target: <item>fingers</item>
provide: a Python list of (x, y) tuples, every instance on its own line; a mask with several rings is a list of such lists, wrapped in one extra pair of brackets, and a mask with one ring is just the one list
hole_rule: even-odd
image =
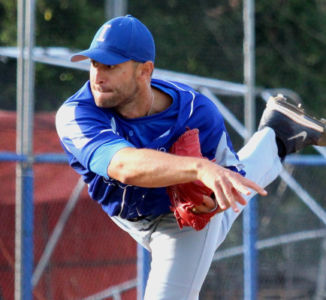
[(228, 209), (230, 206), (236, 213), (240, 212), (240, 210), (237, 204), (237, 202), (243, 205), (246, 205), (246, 201), (238, 191), (230, 184), (224, 184), (217, 188), (215, 195), (218, 203), (222, 211)]
[(193, 210), (194, 213), (207, 213), (211, 211), (216, 207), (216, 203), (215, 200), (208, 196), (204, 195), (203, 198), (203, 204), (196, 206)]
[(233, 176), (230, 177), (231, 182), (232, 182), (234, 187), (241, 193), (248, 196), (249, 195), (251, 194), (250, 188), (251, 189), (255, 191), (260, 194), (260, 195), (265, 196), (267, 195), (267, 191), (254, 182), (248, 179), (237, 173), (236, 172), (230, 171)]
[(246, 205), (248, 203), (247, 202), (242, 196), (235, 188), (231, 187), (231, 193), (227, 192), (223, 192), (221, 188), (218, 187), (215, 193), (215, 199), (212, 198), (205, 195), (203, 197), (203, 204), (196, 206), (193, 210), (194, 213), (206, 213), (211, 212), (215, 209), (218, 208), (218, 212), (222, 212), (230, 207), (236, 212), (240, 212), (240, 210), (237, 204), (238, 203), (242, 205)]
[(225, 210), (230, 207), (231, 204), (229, 200), (223, 192), (220, 186), (217, 186), (215, 190), (214, 189), (214, 194), (217, 202), (222, 211)]
[[(253, 191), (263, 196), (267, 196), (267, 191), (254, 182), (244, 177), (238, 173), (220, 166), (214, 164), (210, 164), (206, 166), (208, 167), (201, 169), (204, 171), (199, 175), (199, 180), (213, 191), (214, 195), (219, 207), (219, 211), (223, 211), (231, 207), (236, 213), (240, 212), (238, 204), (244, 205), (248, 204), (244, 196), (249, 196)], [(204, 205), (198, 206), (198, 212), (207, 212), (207, 205), (203, 204)]]
[(247, 203), (247, 202), (244, 198), (238, 191), (234, 189), (234, 197), (236, 198), (236, 202), (237, 202), (242, 205), (246, 205)]
[(216, 203), (215, 199), (214, 199), (211, 197), (204, 195), (203, 196), (203, 203), (205, 206), (206, 207), (211, 210), (215, 208), (216, 207)]
[(266, 196), (268, 194), (266, 190), (261, 187), (254, 182), (244, 177), (242, 177), (244, 180), (246, 184), (246, 186), (250, 188), (255, 191), (262, 196)]
[(222, 211), (230, 207), (236, 212), (239, 212), (240, 210), (237, 204), (245, 205), (248, 203), (242, 195), (243, 194), (247, 196), (251, 195), (251, 189), (263, 196), (267, 196), (267, 191), (252, 181), (246, 178), (235, 172), (227, 170), (224, 177), (217, 182), (216, 181), (214, 192), (215, 196)]

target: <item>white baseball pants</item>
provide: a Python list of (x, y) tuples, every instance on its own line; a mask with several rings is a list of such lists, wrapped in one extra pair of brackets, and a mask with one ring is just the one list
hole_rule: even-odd
[[(215, 251), (224, 240), (233, 223), (241, 212), (235, 213), (231, 208), (222, 213), (215, 215), (207, 226), (201, 231), (196, 231), (190, 227), (186, 227), (180, 230), (172, 214), (162, 216), (152, 221), (143, 220), (138, 222), (130, 222), (116, 217), (112, 218), (120, 227), (128, 232), (134, 239), (151, 252), (152, 258), (151, 267), (145, 293), (145, 300), (198, 300), (200, 290), (210, 267)], [(245, 166), (246, 177), (263, 187), (267, 186), (279, 175), (282, 168), (276, 145), (274, 130), (267, 128), (254, 134), (247, 144), (238, 153), (240, 159)], [(252, 198), (254, 194), (246, 197), (246, 201)]]

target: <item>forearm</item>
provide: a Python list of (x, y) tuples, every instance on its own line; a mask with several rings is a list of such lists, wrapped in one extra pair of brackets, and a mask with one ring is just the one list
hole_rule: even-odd
[(266, 191), (258, 185), (242, 176), (238, 173), (224, 168), (206, 159), (186, 156), (180, 156), (158, 151), (147, 149), (124, 148), (117, 152), (113, 157), (108, 168), (108, 176), (126, 184), (144, 187), (163, 187), (171, 185), (199, 180), (206, 186), (212, 190), (220, 208), (224, 210), (231, 206), (234, 211), (238, 212), (237, 202), (243, 205), (247, 204), (241, 194), (250, 195), (250, 188), (262, 195), (267, 195)]
[(124, 148), (117, 152), (113, 157), (108, 168), (108, 175), (113, 178), (127, 184), (145, 187), (160, 187), (193, 181), (198, 179), (198, 171), (206, 164), (211, 162), (204, 159), (191, 157), (178, 156), (163, 152), (149, 149)]

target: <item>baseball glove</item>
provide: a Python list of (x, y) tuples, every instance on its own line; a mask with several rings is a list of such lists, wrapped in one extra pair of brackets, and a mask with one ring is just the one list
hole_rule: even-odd
[[(192, 226), (196, 231), (203, 229), (210, 220), (212, 216), (219, 212), (219, 208), (217, 204), (213, 210), (207, 213), (196, 213), (195, 207), (202, 204), (204, 195), (214, 197), (212, 190), (207, 187), (200, 181), (194, 181), (187, 183), (174, 185), (167, 187), (167, 192), (169, 196), (171, 203), (170, 209), (174, 214), (180, 228), (187, 226)], [(169, 152), (176, 155), (198, 157), (203, 157), (201, 151), (199, 137), (199, 129), (191, 129), (193, 130), (188, 130), (182, 135), (179, 138), (172, 146)]]

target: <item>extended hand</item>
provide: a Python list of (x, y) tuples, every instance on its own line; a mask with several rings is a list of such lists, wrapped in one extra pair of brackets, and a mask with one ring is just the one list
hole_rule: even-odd
[(204, 204), (195, 207), (198, 212), (207, 212), (216, 206), (214, 201), (218, 201), (217, 202), (221, 211), (223, 211), (231, 207), (236, 212), (240, 212), (237, 204), (246, 205), (246, 201), (242, 195), (250, 195), (253, 190), (263, 196), (267, 195), (266, 191), (254, 182), (244, 177), (238, 173), (222, 167), (210, 161), (205, 161), (199, 172), (199, 180), (214, 192), (215, 200), (209, 197), (205, 197)]

